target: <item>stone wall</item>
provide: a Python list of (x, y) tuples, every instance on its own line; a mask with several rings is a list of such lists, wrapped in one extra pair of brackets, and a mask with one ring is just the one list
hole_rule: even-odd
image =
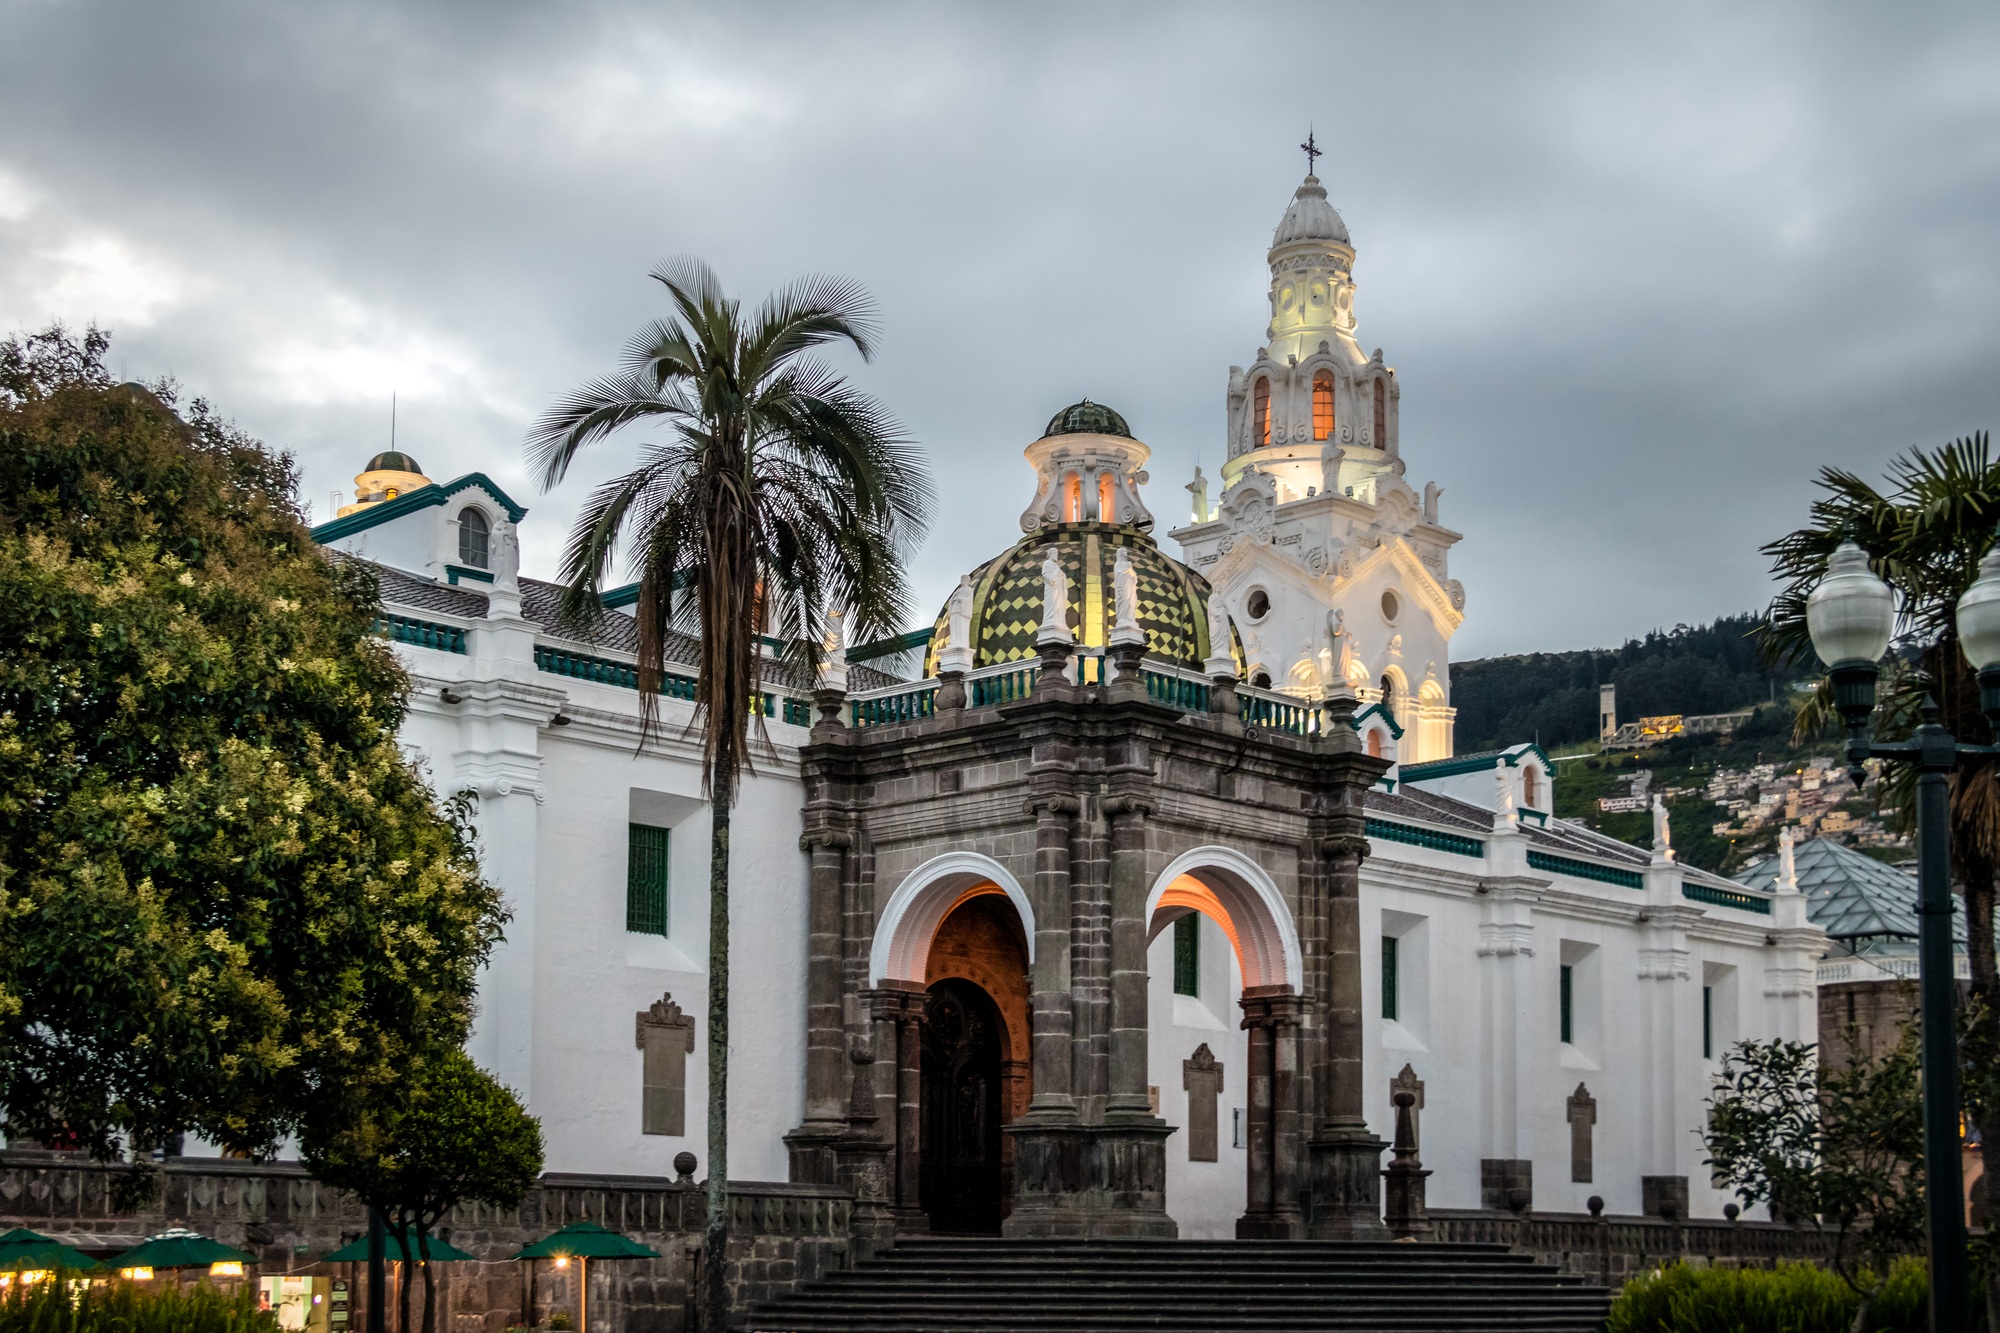
[(1704, 1266), (1767, 1267), (1779, 1261), (1804, 1260), (1826, 1263), (1833, 1253), (1830, 1234), (1764, 1222), (1670, 1221), (1644, 1216), (1598, 1216), (1431, 1208), (1428, 1212), (1433, 1229), (1429, 1240), (1503, 1244), (1571, 1273), (1615, 1288), (1650, 1267), (1683, 1259)]
[[(441, 1265), (441, 1329), (451, 1333), (491, 1333), (563, 1310), (576, 1315), (579, 1268), (509, 1260), (527, 1242), (584, 1219), (617, 1230), (661, 1252), (659, 1260), (601, 1261), (590, 1265), (592, 1322), (628, 1333), (679, 1333), (688, 1328), (690, 1280), (699, 1261), (705, 1201), (698, 1185), (655, 1178), (548, 1174), (516, 1209), (460, 1208), (440, 1228), (441, 1237), (477, 1256), (478, 1262)], [(357, 1331), (364, 1313), (359, 1294), (366, 1265), (317, 1263), (317, 1258), (366, 1233), (365, 1212), (352, 1197), (314, 1181), (297, 1162), (256, 1163), (196, 1158), (169, 1158), (155, 1202), (136, 1209), (120, 1209), (111, 1197), (114, 1177), (130, 1168), (96, 1164), (66, 1153), (0, 1150), (0, 1229), (23, 1225), (105, 1258), (168, 1226), (183, 1225), (258, 1254), (261, 1275), (308, 1273), (346, 1280), (355, 1294)], [(730, 1282), (740, 1308), (847, 1265), (852, 1195), (833, 1187), (759, 1182), (733, 1183)], [(413, 1291), (413, 1319), (422, 1295)]]

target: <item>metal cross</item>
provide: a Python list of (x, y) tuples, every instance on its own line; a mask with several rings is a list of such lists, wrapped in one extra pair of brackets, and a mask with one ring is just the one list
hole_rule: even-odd
[(1311, 175), (1315, 173), (1316, 158), (1323, 154), (1323, 150), (1316, 149), (1316, 141), (1313, 132), (1309, 126), (1308, 139), (1300, 145), (1301, 150), (1306, 153), (1308, 160), (1308, 174)]

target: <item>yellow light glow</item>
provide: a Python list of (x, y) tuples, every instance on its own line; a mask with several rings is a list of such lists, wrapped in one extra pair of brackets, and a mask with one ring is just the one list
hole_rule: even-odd
[(209, 1271), (210, 1275), (216, 1277), (241, 1277), (244, 1273), (244, 1264), (238, 1261), (219, 1261), (212, 1264)]
[(150, 1267), (133, 1267), (120, 1270), (120, 1277), (129, 1280), (151, 1280), (154, 1276), (154, 1270)]
[(568, 1256), (557, 1256), (554, 1261), (556, 1268), (566, 1268), (569, 1261)]
[(18, 1273), (18, 1278), (23, 1285), (31, 1285), (35, 1283), (48, 1280), (52, 1275), (49, 1270), (25, 1270)]

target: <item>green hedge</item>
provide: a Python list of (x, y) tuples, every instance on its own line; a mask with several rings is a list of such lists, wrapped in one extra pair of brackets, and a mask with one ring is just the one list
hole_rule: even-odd
[[(1628, 1282), (1614, 1303), (1607, 1326), (1608, 1333), (1848, 1333), (1861, 1298), (1835, 1274), (1806, 1263), (1787, 1264), (1771, 1269), (1696, 1268), (1678, 1263)], [(1925, 1333), (1927, 1318), (1926, 1268), (1920, 1259), (1900, 1260), (1870, 1310), (1869, 1333)]]
[(0, 1297), (0, 1333), (277, 1333), (275, 1312), (258, 1312), (254, 1293), (247, 1285), (233, 1294), (203, 1283), (179, 1289), (164, 1277), (159, 1283), (143, 1285), (120, 1281), (101, 1281), (82, 1287), (42, 1283)]

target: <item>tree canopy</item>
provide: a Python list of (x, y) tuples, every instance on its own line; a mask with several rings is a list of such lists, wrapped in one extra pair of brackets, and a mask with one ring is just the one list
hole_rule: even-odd
[(374, 627), (377, 589), (361, 565), (330, 561), (310, 538), (295, 504), (293, 464), (227, 424), (198, 399), (181, 410), (171, 386), (114, 385), (102, 367), (106, 338), (56, 329), (0, 344), (0, 643), (0, 940), (0, 1099), (9, 1132), (116, 1154), (122, 1138), (146, 1144), (186, 1130), (243, 1151), (265, 1150), (347, 1082), (389, 1076), (413, 1051), (457, 1044), (468, 1025), (475, 973), (504, 921), (498, 893), (480, 877), (461, 807), (441, 804), (396, 744), (409, 683)]

